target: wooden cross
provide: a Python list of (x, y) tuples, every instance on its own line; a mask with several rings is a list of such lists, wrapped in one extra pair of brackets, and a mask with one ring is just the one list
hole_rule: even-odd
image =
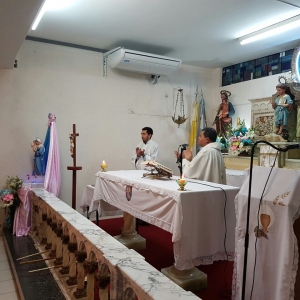
[(76, 173), (78, 170), (82, 170), (82, 167), (78, 166), (76, 166), (76, 136), (80, 136), (78, 135), (80, 134), (76, 133), (76, 126), (77, 125), (73, 124), (73, 132), (74, 133), (70, 134), (70, 148), (71, 156), (73, 159), (73, 166), (69, 166), (68, 165), (67, 170), (71, 170), (73, 171), (72, 182), (72, 208), (76, 210)]

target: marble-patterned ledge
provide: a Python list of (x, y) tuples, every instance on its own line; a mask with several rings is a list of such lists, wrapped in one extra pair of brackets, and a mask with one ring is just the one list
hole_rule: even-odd
[(144, 260), (128, 258), (123, 260), (118, 264), (118, 268), (126, 279), (126, 280), (130, 282), (131, 286), (135, 293), (138, 299), (147, 299), (150, 295), (151, 299), (161, 299), (168, 300), (185, 299), (194, 300), (201, 299), (191, 292), (186, 291), (181, 288), (176, 284), (146, 262)]
[(107, 254), (109, 252), (105, 252), (106, 254), (104, 254), (105, 259), (112, 265), (115, 267), (119, 265), (120, 262), (128, 259), (129, 258), (133, 259), (131, 260), (136, 260), (137, 258), (140, 262), (140, 260), (144, 260), (145, 258), (137, 252), (135, 250), (126, 248), (127, 250), (128, 251), (121, 252), (117, 255), (116, 255), (113, 253)]

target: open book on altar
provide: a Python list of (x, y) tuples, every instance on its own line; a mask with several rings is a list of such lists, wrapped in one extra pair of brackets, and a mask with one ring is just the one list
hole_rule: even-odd
[[(161, 177), (163, 177), (164, 176), (169, 178), (172, 177), (173, 173), (173, 171), (165, 166), (155, 161), (145, 161), (141, 163), (141, 165), (145, 165), (154, 168), (150, 171), (152, 172), (147, 174), (144, 174), (144, 178), (146, 176), (155, 175)], [(153, 173), (153, 169), (154, 169), (158, 172), (157, 173)]]

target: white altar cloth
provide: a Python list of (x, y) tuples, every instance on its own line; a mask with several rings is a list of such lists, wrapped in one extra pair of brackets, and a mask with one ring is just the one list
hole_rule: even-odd
[[(299, 217), (300, 197), (300, 171), (274, 168), (272, 172), (267, 186), (265, 190), (259, 214), (259, 218), (257, 218), (259, 203), (267, 178), (271, 169), (270, 167), (254, 167), (252, 179), (251, 200), (249, 226), (249, 242), (247, 266), (247, 273), (245, 295), (245, 299), (250, 299), (253, 277), (253, 273), (255, 261), (255, 241), (256, 241), (255, 230), (258, 234), (256, 247), (257, 251), (255, 278), (252, 299), (265, 300), (265, 299), (280, 300), (290, 300), (294, 299), (294, 286), (298, 263), (298, 251), (297, 240), (293, 230), (293, 223)], [(248, 176), (235, 200), (236, 206), (237, 223), (236, 230), (236, 254), (234, 268), (232, 294), (232, 299), (241, 299), (243, 274), (244, 252), (244, 247), (246, 224), (249, 178)]]
[[(86, 212), (88, 207), (89, 207), (88, 214), (90, 215), (93, 211), (95, 211), (90, 208), (94, 194), (95, 187), (91, 185), (87, 185), (84, 190), (81, 200), (81, 204), (80, 207), (82, 208), (83, 212)], [(122, 216), (123, 212), (119, 209), (113, 206), (106, 202), (101, 200), (97, 208), (99, 213), (99, 217), (116, 216)]]
[(242, 186), (244, 181), (245, 181), (247, 175), (247, 171), (245, 170), (240, 170), (226, 169), (226, 181), (227, 185), (233, 186), (240, 187)]
[[(224, 248), (224, 240), (225, 232), (224, 217), (225, 195), (221, 188), (225, 191), (227, 197), (226, 206), (227, 236), (226, 243), (227, 253), (232, 257), (234, 250), (234, 230), (235, 226), (234, 199), (240, 188), (207, 182), (187, 179), (186, 191), (178, 191), (178, 186), (176, 182), (177, 177), (161, 179), (142, 178), (142, 174), (146, 171), (140, 170), (98, 172), (95, 187), (94, 197), (91, 206), (91, 210), (99, 207), (99, 201), (103, 200), (131, 214), (136, 217), (172, 233), (172, 239), (174, 246), (175, 265), (179, 270), (189, 269), (200, 264), (209, 264), (216, 260), (226, 259)], [(127, 199), (126, 196), (126, 186), (131, 186), (127, 191)]]

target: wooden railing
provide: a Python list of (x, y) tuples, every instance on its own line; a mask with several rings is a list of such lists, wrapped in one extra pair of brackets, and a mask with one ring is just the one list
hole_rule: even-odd
[[(90, 300), (96, 299), (94, 293), (95, 279), (99, 287), (99, 299), (104, 300), (109, 299), (114, 300), (153, 299), (162, 300), (191, 299), (201, 299), (192, 293), (185, 291), (145, 261), (144, 257), (135, 251), (127, 248), (107, 233), (58, 198), (43, 189), (33, 188), (31, 198), (33, 207), (32, 212), (32, 236), (40, 247), (40, 251), (47, 249), (51, 252), (42, 254), (56, 259), (48, 262), (48, 266), (58, 266), (50, 269), (58, 281), (67, 299), (77, 299), (84, 298)], [(87, 279), (87, 285), (84, 284)]]

